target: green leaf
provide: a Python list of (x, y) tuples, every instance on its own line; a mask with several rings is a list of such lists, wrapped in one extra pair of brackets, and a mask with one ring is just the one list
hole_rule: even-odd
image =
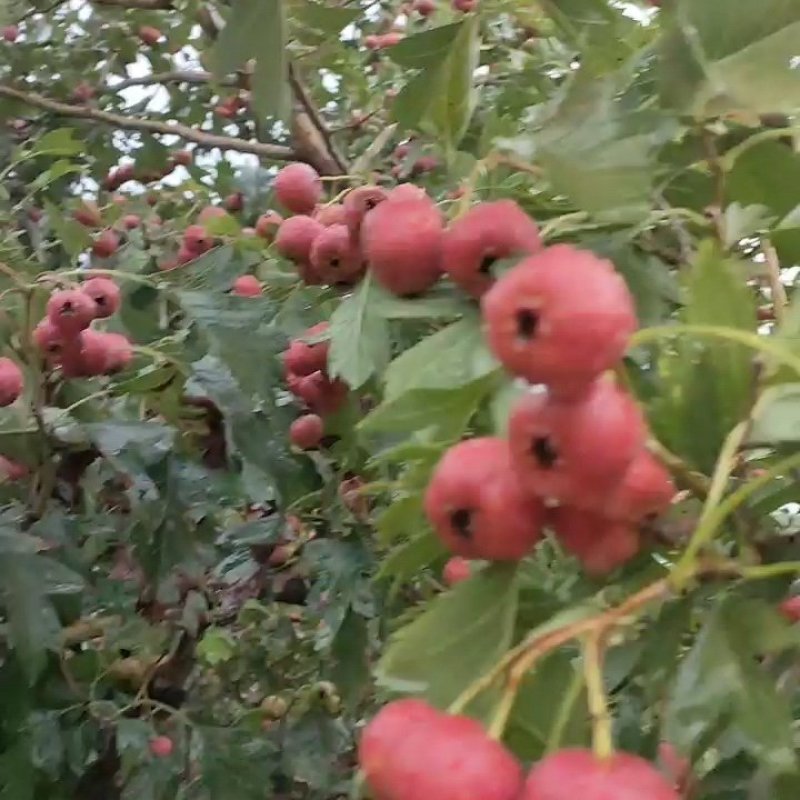
[(381, 292), (368, 274), (353, 293), (342, 302), (333, 314), (330, 321), (330, 332), (331, 346), (329, 355), (328, 368), (332, 377), (339, 377), (353, 389), (359, 388), (375, 374), (383, 371), (389, 361), (391, 346), (388, 327), (385, 320), (373, 304), (373, 297)]
[(800, 383), (789, 383), (769, 388), (761, 396), (757, 405), (757, 414), (753, 420), (748, 439), (751, 444), (774, 446), (784, 443), (793, 443), (800, 442)]
[(56, 237), (70, 257), (74, 258), (92, 245), (92, 238), (86, 228), (73, 219), (65, 218), (58, 207), (48, 201), (44, 204), (49, 223), (52, 227)]
[(436, 598), (417, 619), (394, 635), (377, 668), (377, 678), (381, 685), (394, 691), (421, 694), (435, 706), (445, 708), (475, 679), (489, 670), (511, 645), (518, 598), (518, 583), (516, 579), (516, 565), (494, 565)]
[(403, 581), (411, 579), (423, 569), (446, 556), (447, 552), (441, 542), (429, 532), (424, 532), (395, 548), (383, 561), (377, 579), (390, 579), (398, 581)]
[[(328, 36), (333, 36), (339, 33), (346, 27), (360, 17), (362, 12), (360, 8), (332, 7), (313, 0), (306, 0), (293, 13), (293, 17), (298, 20), (303, 28), (307, 26)], [(307, 31), (301, 30), (301, 35), (305, 35)]]
[(36, 140), (30, 152), (34, 155), (57, 155), (66, 156), (84, 154), (86, 144), (74, 138), (75, 131), (71, 128), (60, 128), (48, 132)]
[(198, 642), (197, 649), (198, 656), (212, 667), (231, 660), (236, 655), (236, 642), (230, 631), (219, 627), (210, 627), (204, 633), (202, 639)]
[(165, 283), (178, 287), (183, 290), (195, 292), (216, 292), (230, 289), (235, 279), (245, 271), (242, 259), (238, 257), (233, 247), (229, 245), (225, 245), (213, 249), (181, 268), (164, 272), (160, 277)]
[(497, 368), (497, 363), (487, 348), (478, 315), (472, 314), (429, 336), (391, 362), (385, 374), (385, 399), (390, 400), (400, 396), (403, 392), (418, 389), (447, 389), (460, 387), (488, 374)]
[(369, 635), (366, 618), (349, 609), (331, 644), (331, 655), (333, 659), (330, 676), (347, 705), (352, 708), (364, 694), (369, 686), (370, 672), (367, 657), (369, 642)]

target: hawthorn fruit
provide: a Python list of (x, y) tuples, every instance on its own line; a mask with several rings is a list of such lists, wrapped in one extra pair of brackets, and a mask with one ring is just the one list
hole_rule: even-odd
[(317, 449), (324, 435), (324, 423), (320, 416), (316, 414), (306, 414), (293, 421), (290, 427), (290, 440), (293, 445), (303, 450)]
[(75, 338), (83, 330), (89, 326), (96, 314), (96, 303), (88, 294), (76, 289), (69, 289), (55, 292), (48, 301), (46, 309), (48, 319), (60, 332), (66, 339)]
[(18, 39), (20, 32), (19, 26), (15, 24), (10, 24), (2, 27), (2, 37), (5, 42), (10, 43), (14, 43)]
[(478, 0), (452, 0), (452, 5), (454, 10), (466, 13), (473, 11), (478, 7)]
[(138, 228), (141, 224), (141, 218), (136, 214), (127, 214), (122, 217), (121, 221), (123, 226), (127, 230), (132, 230)]
[(154, 46), (161, 40), (162, 34), (160, 30), (153, 26), (141, 26), (138, 31), (138, 37), (143, 43), (149, 46)]
[(435, 0), (415, 0), (413, 7), (413, 10), (423, 17), (427, 17), (434, 13), (436, 9), (436, 5)]
[(333, 285), (350, 285), (358, 281), (365, 271), (362, 255), (356, 243), (352, 241), (347, 226), (340, 224), (336, 224), (323, 229), (314, 240), (310, 255), (310, 263), (315, 273), (323, 282)]
[(48, 360), (52, 361), (58, 359), (63, 351), (65, 343), (65, 337), (63, 332), (46, 317), (39, 322), (32, 332), (32, 338), (35, 345)]
[(333, 203), (333, 204), (322, 206), (316, 209), (313, 216), (321, 224), (326, 227), (337, 225), (342, 225), (346, 224), (346, 218), (344, 206), (340, 203)]
[(358, 241), (363, 220), (366, 215), (387, 198), (387, 192), (379, 186), (365, 186), (354, 189), (346, 196), (343, 203), (344, 215), (344, 220), (354, 241)]
[(800, 595), (796, 595), (787, 598), (782, 601), (779, 606), (779, 611), (789, 622), (793, 623), (800, 622)]
[(259, 216), (256, 222), (255, 229), (256, 234), (270, 243), (274, 238), (283, 221), (282, 216), (274, 211), (269, 211)]
[(312, 214), (322, 198), (323, 191), (320, 177), (316, 170), (308, 164), (297, 162), (283, 167), (278, 173), (274, 181), (273, 187), (278, 201), (287, 209), (296, 214)]
[(662, 464), (646, 450), (642, 450), (633, 460), (619, 484), (610, 495), (602, 511), (608, 518), (639, 522), (648, 517), (658, 515), (666, 511), (676, 493), (676, 489), (668, 472)]
[(85, 227), (99, 227), (102, 223), (102, 216), (97, 204), (93, 201), (86, 200), (82, 202), (80, 206), (73, 211), (73, 218), (78, 222)]
[(247, 274), (240, 276), (235, 280), (232, 289), (232, 294), (243, 297), (254, 297), (262, 295), (262, 287), (260, 282), (256, 276)]
[(174, 747), (173, 741), (168, 736), (157, 736), (150, 740), (149, 747), (151, 754), (157, 758), (167, 758), (172, 754)]
[(0, 357), (0, 407), (9, 406), (17, 400), (22, 392), (24, 384), (24, 379), (22, 371), (16, 363), (12, 359), (5, 357)]
[(195, 224), (187, 227), (183, 234), (183, 245), (188, 253), (189, 251), (196, 256), (204, 253), (213, 248), (213, 238), (207, 232), (204, 226), (200, 224)]
[(235, 213), (241, 211), (244, 206), (244, 195), (240, 192), (235, 192), (225, 197), (223, 201), (224, 209), (228, 212)]
[(118, 310), (121, 300), (120, 288), (112, 279), (103, 277), (93, 277), (81, 284), (80, 290), (94, 302), (95, 307), (94, 314), (95, 318), (108, 318)]
[(319, 222), (308, 215), (297, 215), (284, 220), (278, 230), (275, 240), (276, 250), (288, 259), (296, 263), (308, 263), (310, 258), (313, 243), (317, 237), (326, 228)]
[(451, 587), (470, 578), (471, 574), (470, 562), (468, 560), (458, 556), (454, 556), (447, 561), (444, 566), (442, 576), (445, 584)]
[(331, 342), (325, 340), (308, 344), (304, 339), (315, 338), (327, 332), (330, 324), (325, 320), (309, 328), (298, 338), (292, 341), (289, 348), (284, 354), (284, 364), (287, 372), (303, 377), (318, 371), (324, 371), (327, 366), (327, 361)]
[(111, 256), (118, 250), (120, 242), (119, 237), (116, 232), (110, 229), (106, 229), (99, 234), (92, 245), (92, 252), (97, 256), (103, 258), (107, 258)]

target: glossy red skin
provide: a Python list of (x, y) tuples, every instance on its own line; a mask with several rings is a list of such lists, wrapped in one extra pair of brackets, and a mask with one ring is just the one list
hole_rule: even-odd
[(326, 369), (330, 344), (328, 340), (312, 343), (308, 343), (303, 339), (316, 337), (326, 332), (329, 328), (329, 322), (323, 321), (309, 328), (299, 337), (291, 341), (289, 349), (284, 353), (284, 365), (288, 372), (301, 377)]
[(290, 164), (282, 168), (278, 173), (273, 184), (274, 191), (279, 202), (287, 209), (296, 214), (312, 214), (322, 198), (323, 192), (319, 174), (314, 168), (307, 164), (298, 162)]
[(399, 296), (415, 295), (424, 292), (436, 283), (441, 274), (441, 254), (443, 234), (443, 222), (440, 210), (425, 200), (399, 200), (379, 204), (364, 219), (361, 230), (361, 241), (362, 249), (374, 277), (387, 290)]
[(115, 282), (111, 278), (96, 277), (88, 280), (81, 284), (80, 288), (83, 293), (92, 299), (95, 304), (95, 318), (105, 318), (109, 317), (118, 310), (121, 300), (121, 291)]
[(527, 491), (546, 499), (602, 511), (610, 492), (616, 488), (635, 457), (643, 447), (646, 435), (646, 426), (641, 412), (633, 399), (607, 378), (601, 378), (594, 383), (591, 390), (578, 401), (562, 401), (548, 392), (530, 393), (522, 396), (513, 407), (509, 419), (509, 438), (513, 464), (520, 481)]
[(386, 199), (392, 202), (397, 202), (409, 200), (422, 200), (427, 202), (428, 204), (433, 205), (433, 201), (428, 195), (424, 188), (415, 185), (411, 183), (401, 183), (388, 192)]
[[(564, 396), (575, 396), (581, 393), (593, 379), (616, 364), (623, 356), (637, 324), (633, 299), (624, 281), (614, 270), (613, 265), (590, 252), (567, 245), (554, 245), (525, 260), (501, 277), (482, 298), (482, 309), (490, 348), (508, 371), (533, 383), (543, 383)], [(537, 323), (533, 336), (520, 335), (518, 313), (534, 315)]]
[(171, 739), (165, 736), (159, 736), (152, 739), (149, 744), (149, 748), (153, 756), (157, 758), (165, 758), (170, 756), (174, 749), (174, 745)]
[(283, 221), (283, 217), (275, 211), (269, 211), (258, 217), (255, 228), (257, 235), (271, 242), (275, 237)]
[(66, 338), (74, 338), (92, 322), (96, 313), (96, 305), (93, 299), (80, 290), (61, 290), (54, 293), (49, 299), (46, 307), (48, 319), (62, 334)]
[[(523, 491), (512, 467), (508, 444), (505, 440), (493, 437), (483, 437), (463, 441), (449, 449), (436, 467), (426, 490), (424, 501), (425, 511), (436, 533), (451, 552), (468, 559), (517, 560), (525, 556), (542, 537), (545, 512), (542, 502)], [(460, 511), (470, 512), (469, 531), (464, 531), (454, 524), (453, 515)]]
[(254, 275), (242, 275), (235, 280), (232, 289), (232, 294), (243, 297), (254, 297), (262, 295), (262, 287), (260, 282)]
[(634, 459), (625, 473), (620, 484), (611, 493), (603, 509), (603, 513), (610, 518), (630, 521), (636, 523), (650, 516), (661, 514), (668, 510), (676, 493), (676, 489), (666, 468), (646, 450), (642, 450)]
[(307, 376), (300, 378), (296, 395), (303, 400), (310, 410), (318, 414), (327, 415), (335, 413), (340, 409), (346, 400), (349, 391), (347, 385), (340, 380), (332, 380), (319, 371)]
[(65, 342), (64, 335), (60, 329), (52, 323), (48, 317), (44, 317), (37, 325), (34, 329), (32, 335), (33, 340), (39, 350), (49, 359), (57, 359), (63, 350)]
[(619, 752), (605, 761), (599, 761), (590, 750), (571, 749), (556, 752), (536, 764), (530, 772), (519, 800), (680, 800), (679, 795), (652, 764), (635, 755)]
[(447, 586), (453, 586), (470, 578), (471, 576), (471, 569), (469, 561), (459, 556), (454, 556), (447, 561), (444, 567), (442, 575), (444, 581)]
[(316, 449), (324, 436), (324, 424), (322, 418), (315, 414), (308, 414), (298, 418), (291, 424), (289, 433), (291, 443), (302, 450)]
[(781, 613), (789, 622), (794, 623), (800, 621), (800, 595), (790, 597), (781, 602), (779, 606), (779, 610)]
[(200, 224), (195, 224), (187, 227), (183, 234), (183, 245), (186, 251), (198, 255), (208, 251), (213, 247), (213, 238), (207, 232), (204, 226)]
[(241, 211), (244, 205), (244, 199), (241, 192), (237, 192), (229, 195), (223, 200), (226, 211), (235, 213), (236, 212)]
[(314, 218), (327, 228), (333, 225), (341, 225), (346, 223), (345, 209), (342, 203), (332, 203), (334, 204), (318, 207), (314, 213)]
[(348, 227), (339, 223), (326, 228), (318, 234), (313, 243), (310, 256), (311, 266), (322, 281), (331, 285), (351, 285), (359, 280), (365, 272), (364, 260), (357, 244), (351, 239)]
[(92, 246), (92, 252), (97, 256), (106, 258), (111, 256), (118, 250), (120, 242), (117, 234), (111, 230), (105, 230), (98, 235)]
[(9, 405), (16, 401), (22, 392), (24, 384), (24, 379), (23, 374), (16, 362), (6, 357), (0, 357), (0, 406), (4, 407)]
[(324, 231), (325, 227), (312, 217), (304, 215), (298, 215), (286, 219), (279, 227), (275, 241), (276, 249), (286, 258), (296, 263), (305, 263), (309, 261), (313, 243), (318, 235)]
[(361, 227), (364, 217), (387, 198), (387, 193), (383, 188), (369, 185), (357, 188), (350, 192), (345, 198), (343, 204), (344, 221), (347, 226), (354, 241), (358, 241)]
[(444, 234), (442, 260), (443, 269), (453, 281), (473, 297), (478, 298), (487, 292), (496, 280), (490, 272), (480, 271), (485, 258), (500, 260), (517, 256), (530, 255), (541, 249), (542, 245), (537, 226), (513, 200), (501, 200), (495, 202), (481, 203), (453, 222)]
[(16, 481), (26, 477), (29, 473), (28, 468), (24, 465), (0, 455), (0, 480)]
[(423, 703), (413, 700), (401, 700), (387, 705), (365, 728), (359, 747), (359, 763), (376, 800), (517, 800), (522, 784), (522, 771), (516, 760), (502, 745), (491, 739), (477, 722), (466, 717), (442, 714)]
[(561, 506), (551, 512), (550, 519), (554, 533), (565, 549), (579, 560), (585, 572), (590, 575), (601, 576), (609, 573), (622, 566), (638, 554), (641, 544), (641, 539), (637, 529), (631, 522), (611, 520), (601, 515), (570, 506)]

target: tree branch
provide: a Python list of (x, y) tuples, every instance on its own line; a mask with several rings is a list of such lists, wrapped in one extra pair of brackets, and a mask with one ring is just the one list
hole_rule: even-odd
[(129, 117), (84, 106), (68, 104), (53, 100), (33, 92), (26, 92), (0, 84), (0, 96), (18, 100), (29, 105), (66, 117), (95, 120), (120, 129), (139, 131), (153, 134), (172, 135), (195, 143), (202, 148), (212, 149), (216, 148), (254, 154), (261, 157), (283, 161), (295, 159), (295, 154), (292, 148), (281, 145), (251, 141), (228, 136), (206, 133), (182, 124), (176, 123)]

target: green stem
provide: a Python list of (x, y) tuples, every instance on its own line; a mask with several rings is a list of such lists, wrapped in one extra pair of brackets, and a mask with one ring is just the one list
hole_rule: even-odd
[(593, 751), (598, 760), (606, 760), (612, 756), (614, 751), (611, 718), (609, 712), (603, 677), (603, 655), (600, 637), (595, 633), (591, 633), (584, 642), (583, 651), (583, 664), (589, 704), (589, 708), (592, 719), (593, 745)]
[(582, 671), (575, 669), (573, 673), (573, 677), (561, 703), (546, 746), (546, 753), (552, 753), (560, 748), (566, 726), (583, 689), (585, 681)]

